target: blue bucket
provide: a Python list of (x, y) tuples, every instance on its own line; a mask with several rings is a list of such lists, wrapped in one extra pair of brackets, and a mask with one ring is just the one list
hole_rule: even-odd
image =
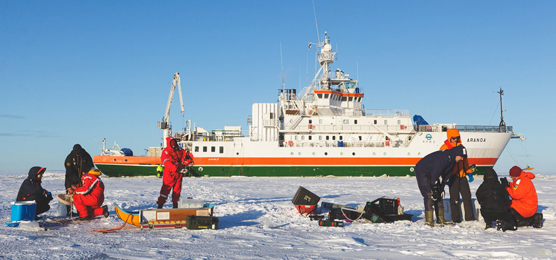
[(36, 210), (36, 205), (35, 201), (20, 201), (18, 202), (12, 202), (11, 205), (11, 221), (32, 220), (30, 221), (35, 220)]

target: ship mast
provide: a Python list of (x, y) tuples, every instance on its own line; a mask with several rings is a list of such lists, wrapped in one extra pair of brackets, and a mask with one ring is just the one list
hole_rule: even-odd
[(505, 127), (506, 127), (506, 125), (503, 114), (504, 110), (503, 109), (503, 98), (504, 92), (500, 87), (498, 92), (495, 93), (499, 93), (500, 97), (501, 114), (501, 120), (499, 126), (500, 128)]

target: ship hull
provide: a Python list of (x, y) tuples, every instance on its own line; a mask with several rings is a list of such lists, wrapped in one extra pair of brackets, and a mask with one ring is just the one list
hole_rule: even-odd
[[(414, 175), (413, 168), (420, 159), (430, 153), (438, 150), (445, 138), (445, 132), (416, 134), (411, 144), (406, 147), (295, 147), (280, 147), (274, 142), (213, 142), (195, 141), (191, 143), (195, 157), (195, 164), (191, 170), (191, 176), (270, 176), (274, 177), (287, 176), (399, 176)], [(476, 173), (481, 174), (487, 168), (493, 167), (511, 137), (511, 133), (461, 133), (462, 138), (468, 141), (466, 145), (469, 152), (469, 163), (476, 165)], [(160, 158), (144, 156), (94, 156), (94, 161), (96, 165), (104, 174), (112, 177), (129, 176), (147, 176), (156, 175), (156, 168), (160, 162)], [(203, 146), (223, 147), (213, 152), (209, 149), (203, 153)]]

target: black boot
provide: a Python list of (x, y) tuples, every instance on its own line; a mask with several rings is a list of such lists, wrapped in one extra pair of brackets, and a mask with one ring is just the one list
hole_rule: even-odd
[(494, 228), (493, 227), (492, 221), (488, 222), (486, 224), (485, 230), (490, 228)]
[(543, 214), (541, 213), (536, 213), (534, 216), (534, 220), (533, 227), (536, 228), (542, 228), (543, 224)]
[(515, 226), (508, 222), (503, 220), (497, 220), (496, 222), (498, 231), (501, 230), (504, 232), (507, 230), (515, 231), (517, 230), (517, 226)]
[(173, 208), (175, 208), (173, 209), (178, 208), (178, 203), (173, 203)]
[(109, 214), (108, 208), (105, 204), (102, 208), (103, 208), (103, 214), (105, 218), (108, 218)]
[(158, 204), (158, 209), (162, 209), (163, 208), (163, 204)]

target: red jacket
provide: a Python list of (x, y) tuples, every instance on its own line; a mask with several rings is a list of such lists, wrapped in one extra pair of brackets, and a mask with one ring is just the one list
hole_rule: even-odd
[(176, 146), (178, 142), (171, 137), (166, 137), (167, 145), (163, 151), (161, 157), (162, 164), (164, 167), (164, 175), (169, 174), (169, 176), (173, 176), (177, 172), (178, 168), (184, 166), (188, 166), (193, 164), (194, 158), (193, 154), (186, 150), (181, 149), (178, 145), (175, 150), (172, 146)]
[(89, 198), (94, 198), (94, 200), (98, 201), (102, 204), (104, 200), (104, 191), (105, 187), (103, 182), (98, 176), (91, 174), (86, 174), (81, 177), (82, 186), (77, 188), (75, 191), (75, 194), (83, 195)]
[(510, 183), (510, 187), (505, 187), (509, 194), (512, 199), (511, 208), (514, 208), (519, 214), (525, 218), (531, 217), (537, 212), (538, 206), (538, 199), (537, 195), (536, 190), (531, 180), (535, 178), (534, 174), (530, 172), (522, 172), (519, 178), (515, 181)]

